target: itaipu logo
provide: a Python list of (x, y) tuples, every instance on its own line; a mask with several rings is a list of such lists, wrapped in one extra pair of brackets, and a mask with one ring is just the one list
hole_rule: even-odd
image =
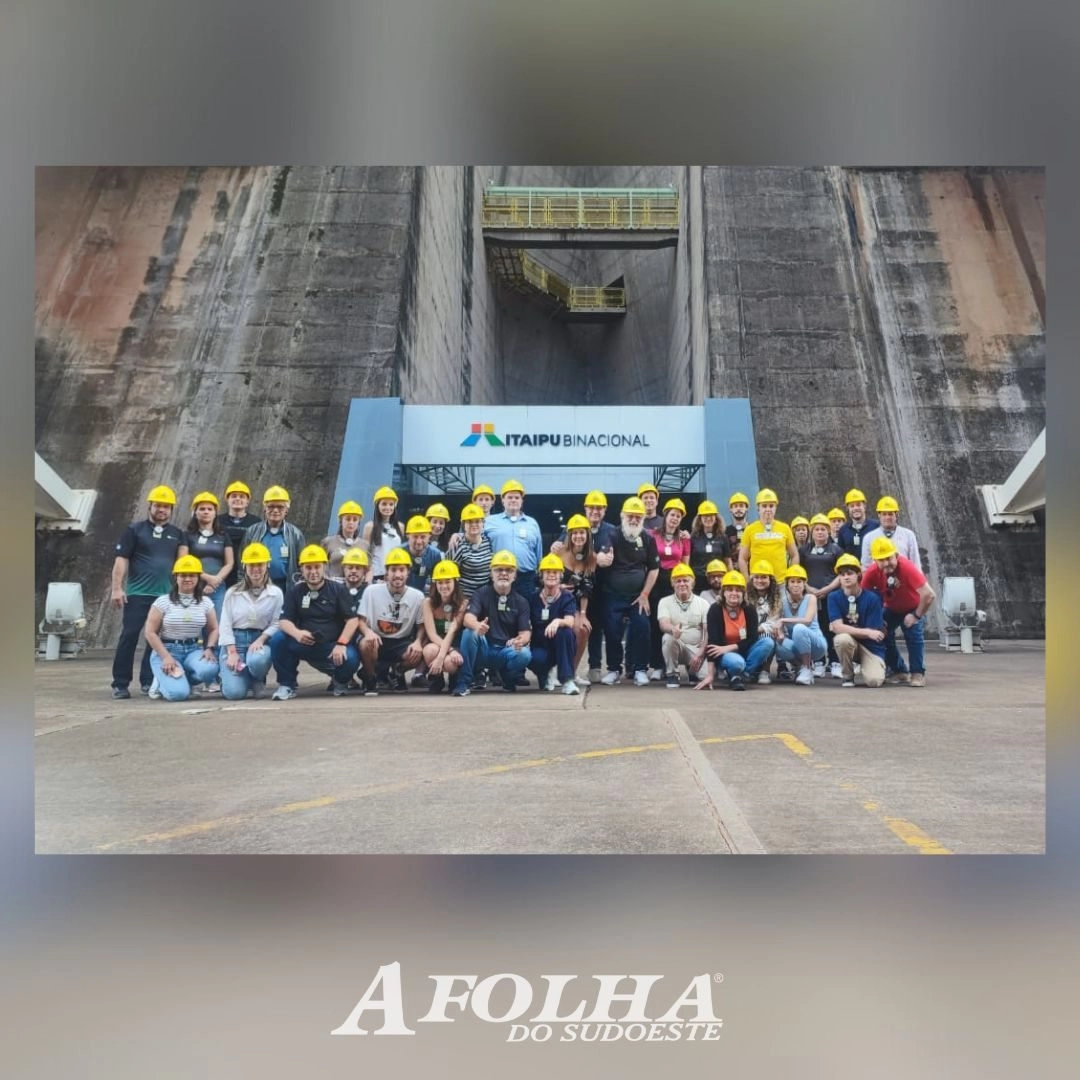
[[(354, 1009), (331, 1035), (416, 1035), (412, 1024), (451, 1023), (468, 1015), (484, 1023), (507, 1026), (506, 1042), (626, 1042), (719, 1041), (723, 1022), (714, 1012), (713, 986), (723, 982), (723, 974), (695, 974), (686, 985), (661, 986), (665, 976), (620, 974), (590, 975), (541, 975), (535, 981), (514, 973), (493, 974), (482, 978), (476, 974), (428, 975), (434, 986), (425, 1015), (407, 1017), (399, 962), (382, 965)], [(377, 1028), (367, 1014), (377, 1014)]]
[(470, 432), (460, 445), (464, 447), (475, 447), (482, 438), (491, 446), (501, 447), (510, 446), (588, 448), (651, 447), (646, 435), (639, 433), (622, 433), (616, 432), (583, 434), (567, 433), (508, 433), (501, 439), (495, 433), (495, 424), (474, 422), (470, 426)]

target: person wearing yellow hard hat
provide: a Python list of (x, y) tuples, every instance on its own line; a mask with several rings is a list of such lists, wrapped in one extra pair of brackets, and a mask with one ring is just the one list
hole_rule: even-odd
[(662, 635), (661, 647), (666, 687), (676, 690), (680, 684), (680, 667), (686, 666), (688, 680), (696, 682), (704, 664), (707, 639), (705, 629), (709, 608), (708, 602), (693, 593), (695, 574), (688, 563), (680, 563), (671, 569), (669, 576), (672, 584), (672, 592), (659, 599), (656, 606), (659, 628)]
[(746, 598), (747, 581), (739, 570), (729, 570), (722, 577), (720, 588), (720, 599), (710, 607), (706, 625), (708, 641), (706, 652), (710, 665), (710, 672), (694, 689), (710, 689), (722, 675), (732, 691), (746, 691), (747, 683), (757, 681), (757, 675), (770, 661), (774, 647), (774, 638), (759, 633), (757, 607)]
[(490, 485), (484, 484), (479, 484), (474, 487), (470, 501), (479, 506), (484, 511), (485, 519), (489, 515), (496, 500), (496, 495), (494, 490)]
[[(877, 593), (883, 604), (886, 680), (894, 684), (906, 683), (918, 687), (925, 686), (924, 616), (936, 600), (935, 594), (921, 571), (915, 564), (900, 553), (893, 540), (881, 535), (869, 543), (873, 564), (863, 572), (861, 588)], [(895, 639), (896, 629), (902, 631), (908, 654), (907, 666), (900, 656)]]
[(331, 677), (331, 688), (335, 698), (345, 695), (360, 662), (360, 654), (354, 642), (360, 622), (353, 612), (351, 598), (342, 584), (330, 580), (326, 575), (330, 557), (320, 545), (311, 544), (304, 547), (298, 557), (302, 580), (286, 590), (278, 630), (269, 640), (277, 684), (272, 700), (285, 702), (297, 696), (299, 662), (304, 661), (320, 672)]
[(598, 637), (595, 656), (595, 667), (599, 669), (603, 631), (602, 610), (597, 599), (598, 558), (593, 548), (593, 534), (588, 517), (575, 513), (566, 523), (566, 544), (557, 552), (553, 549), (552, 553), (562, 560), (563, 568), (562, 584), (572, 595), (577, 606), (574, 629), (576, 642), (573, 666), (577, 685), (588, 685), (592, 682), (600, 682), (601, 671), (590, 672), (588, 677), (576, 676), (587, 646), (590, 651), (590, 669), (593, 665), (592, 638)]
[(147, 617), (145, 628), (146, 639), (152, 650), (150, 662), (153, 676), (149, 697), (181, 702), (189, 698), (195, 684), (211, 685), (217, 678), (219, 669), (216, 648), (218, 624), (212, 601), (203, 594), (202, 566), (199, 559), (189, 554), (177, 558), (172, 569), (170, 591), (154, 600)]
[(337, 511), (338, 527), (337, 531), (324, 537), (320, 544), (329, 556), (327, 575), (330, 579), (339, 582), (344, 582), (343, 555), (354, 548), (363, 550), (363, 540), (361, 530), (363, 510), (359, 503), (353, 500), (347, 500), (339, 506)]
[(772, 682), (769, 671), (776, 644), (784, 634), (780, 623), (781, 611), (780, 588), (770, 563), (764, 559), (759, 559), (750, 565), (746, 591), (746, 602), (754, 606), (757, 613), (757, 630), (760, 638), (766, 639), (769, 647), (763, 663), (746, 674), (748, 682), (766, 684)]
[(749, 522), (748, 514), (750, 505), (749, 497), (741, 491), (736, 491), (729, 498), (729, 511), (732, 519), (725, 531), (729, 541), (733, 562), (736, 557), (742, 538), (742, 534)]
[[(469, 514), (474, 515), (477, 508), (481, 511), (480, 522), (481, 520), (480, 532), (484, 531), (487, 519), (496, 500), (495, 492), (491, 486), (486, 484), (479, 484), (474, 487), (471, 499), (467, 506), (473, 507)], [(465, 517), (461, 516), (462, 529), (450, 536), (448, 540), (446, 549), (450, 558), (454, 558), (458, 545), (466, 540)], [(470, 586), (468, 575), (463, 568), (463, 587), (466, 591), (467, 596), (478, 587), (490, 580), (486, 571), (483, 576), (483, 580), (477, 585)]]
[(786, 523), (776, 520), (778, 498), (774, 490), (763, 487), (756, 495), (758, 520), (745, 527), (738, 552), (738, 567), (744, 575), (752, 574), (751, 565), (762, 560), (770, 564), (773, 579), (779, 581), (788, 565), (798, 564), (799, 557), (791, 530)]
[(532, 629), (530, 646), (531, 656), (529, 667), (537, 677), (539, 688), (552, 692), (561, 686), (563, 695), (575, 695), (580, 693), (575, 677), (576, 625), (577, 605), (572, 592), (562, 588), (564, 569), (562, 560), (558, 554), (549, 553), (540, 561), (539, 568), (541, 587), (530, 599), (530, 614)]
[(223, 696), (231, 701), (245, 698), (249, 692), (256, 698), (261, 697), (272, 659), (269, 643), (278, 629), (284, 598), (281, 590), (269, 580), (270, 553), (264, 544), (254, 542), (245, 548), (238, 580), (225, 594), (218, 637), (220, 676)]
[(645, 507), (645, 513), (644, 524), (646, 529), (652, 531), (663, 526), (663, 515), (659, 511), (660, 492), (656, 485), (650, 482), (644, 482), (637, 488), (637, 496), (643, 503)]
[(433, 567), (442, 559), (442, 554), (438, 548), (431, 543), (431, 525), (427, 518), (422, 515), (414, 515), (409, 518), (405, 528), (406, 538), (405, 547), (410, 556), (412, 563), (407, 581), (408, 586), (427, 594), (430, 577)]
[(234, 553), (228, 536), (218, 518), (219, 502), (213, 492), (203, 491), (193, 497), (191, 505), (192, 513), (179, 554), (192, 554), (201, 561), (203, 569), (203, 594), (211, 598), (219, 621), (226, 588), (226, 581), (233, 571)]
[(448, 550), (448, 542), (450, 538), (447, 528), (450, 518), (450, 512), (446, 505), (441, 503), (434, 503), (427, 508), (424, 514), (431, 526), (431, 543), (439, 549), (444, 555)]
[(794, 683), (801, 685), (813, 685), (815, 676), (814, 663), (823, 664), (827, 651), (827, 643), (818, 623), (818, 600), (807, 589), (808, 572), (802, 565), (787, 568), (781, 599), (780, 623), (785, 635), (777, 639), (776, 652), (777, 659), (794, 666)]
[(795, 515), (789, 523), (797, 549), (801, 549), (809, 540), (810, 525), (809, 520), (805, 516), (799, 515)]
[(839, 536), (840, 530), (846, 522), (846, 515), (843, 510), (838, 507), (833, 507), (827, 512), (826, 516), (830, 524), (831, 536), (832, 540), (839, 545)]
[(422, 617), (426, 642), (423, 646), (423, 661), (428, 673), (427, 690), (432, 693), (442, 692), (448, 684), (453, 686), (463, 661), (461, 652), (453, 646), (461, 631), (468, 602), (460, 587), (461, 571), (454, 561), (443, 559), (432, 568), (430, 589), (422, 604)]
[(870, 547), (875, 539), (882, 536), (890, 540), (897, 549), (899, 554), (912, 563), (918, 570), (922, 571), (921, 558), (916, 534), (912, 530), (897, 524), (900, 508), (896, 498), (885, 494), (876, 503), (876, 512), (880, 523), (879, 527), (866, 533), (863, 539), (861, 561), (865, 571), (874, 561), (870, 553)]
[(856, 488), (851, 488), (845, 495), (844, 500), (849, 520), (839, 529), (838, 542), (844, 552), (853, 555), (861, 561), (864, 538), (870, 532), (878, 528), (880, 524), (879, 520), (868, 517), (866, 509), (866, 498), (863, 492)]
[(881, 600), (876, 593), (861, 587), (861, 563), (855, 555), (846, 552), (838, 557), (834, 567), (841, 587), (828, 595), (828, 610), (831, 628), (834, 634), (834, 647), (838, 655), (842, 672), (842, 688), (854, 688), (854, 666), (859, 663), (865, 686), (876, 687), (883, 685), (885, 677), (885, 624)]
[[(115, 544), (111, 583), (111, 606), (124, 614), (112, 666), (112, 697), (118, 699), (130, 699), (129, 687), (133, 676), (134, 660), (139, 638), (144, 629), (151, 606), (157, 597), (169, 591), (172, 583), (172, 568), (184, 539), (183, 531), (169, 521), (176, 503), (175, 491), (164, 485), (157, 485), (147, 495), (147, 517), (128, 526)], [(154, 678), (151, 666), (152, 649), (147, 643), (140, 663), (139, 676), (142, 693), (149, 693)]]
[(233, 551), (233, 563), (232, 568), (225, 581), (226, 588), (236, 584), (239, 578), (240, 562), (240, 554), (246, 529), (261, 520), (249, 511), (251, 500), (251, 491), (247, 484), (239, 480), (234, 480), (228, 484), (224, 493), (225, 509), (218, 516), (218, 522), (226, 534)]
[(660, 565), (660, 569), (655, 586), (651, 594), (649, 618), (650, 626), (650, 650), (647, 674), (650, 681), (659, 681), (664, 677), (663, 634), (657, 621), (660, 601), (674, 592), (671, 572), (674, 567), (688, 563), (691, 552), (691, 539), (689, 533), (680, 528), (687, 511), (682, 498), (676, 496), (667, 499), (663, 504), (661, 516), (663, 524), (657, 529), (646, 528), (652, 535), (656, 543)]
[(491, 582), (490, 567), (494, 550), (489, 539), (483, 531), (486, 518), (482, 508), (474, 503), (469, 503), (461, 511), (461, 541), (455, 545), (452, 541), (450, 557), (461, 570), (461, 590), (468, 600), (478, 589)]
[(530, 606), (525, 597), (512, 589), (516, 570), (516, 558), (511, 551), (504, 549), (495, 552), (491, 560), (491, 582), (476, 591), (470, 599), (465, 615), (460, 647), (463, 662), (454, 686), (453, 695), (457, 697), (468, 696), (472, 691), (476, 675), (483, 670), (501, 679), (503, 691), (515, 693), (531, 659), (531, 629)]
[(837, 559), (843, 552), (833, 539), (828, 516), (818, 513), (810, 519), (810, 541), (800, 549), (800, 563), (807, 571), (807, 592), (817, 600), (818, 612), (818, 625), (826, 641), (827, 661), (819, 661), (814, 664), (813, 671), (815, 678), (827, 675), (837, 679), (841, 678), (841, 670), (838, 658), (833, 647), (833, 635), (829, 625), (827, 598), (829, 594), (839, 588), (840, 583), (834, 568)]
[(262, 498), (263, 519), (245, 529), (241, 550), (241, 557), (247, 544), (255, 542), (263, 544), (271, 554), (269, 573), (271, 581), (281, 589), (286, 596), (291, 585), (300, 579), (299, 555), (306, 545), (304, 533), (294, 524), (286, 520), (291, 504), (289, 492), (281, 485), (271, 485), (264, 492)]
[(699, 594), (710, 605), (720, 602), (722, 598), (722, 579), (730, 568), (726, 562), (717, 558), (710, 561), (706, 566), (706, 578), (708, 587)]
[(515, 480), (508, 480), (501, 486), (500, 497), (503, 509), (500, 513), (489, 514), (484, 529), (495, 551), (508, 550), (514, 554), (517, 564), (517, 569), (513, 589), (529, 600), (537, 590), (537, 568), (544, 553), (542, 535), (538, 521), (523, 512), (523, 505), (525, 494), (523, 485)]
[(373, 497), (374, 511), (371, 520), (364, 526), (363, 542), (370, 559), (370, 581), (378, 583), (385, 579), (385, 557), (388, 552), (402, 546), (405, 542), (404, 526), (397, 518), (398, 498), (396, 491), (388, 486), (382, 486), (376, 490)]
[(717, 504), (709, 500), (703, 500), (698, 506), (690, 531), (690, 554), (689, 563), (695, 573), (695, 592), (700, 595), (709, 589), (707, 566), (715, 560), (720, 560), (727, 569), (731, 567), (731, 550), (726, 531), (726, 526)]
[(407, 673), (423, 663), (424, 625), (422, 619), (424, 593), (408, 585), (408, 577), (414, 561), (408, 550), (400, 547), (387, 552), (384, 560), (385, 580), (371, 585), (365, 590), (359, 609), (364, 691), (365, 696), (377, 696), (379, 682), (385, 682), (393, 692), (404, 692), (408, 690)]

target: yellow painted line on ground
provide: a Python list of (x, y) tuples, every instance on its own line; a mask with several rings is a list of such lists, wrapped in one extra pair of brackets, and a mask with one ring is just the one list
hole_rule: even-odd
[(934, 855), (953, 854), (950, 850), (943, 846), (912, 823), (899, 818), (885, 816), (882, 819), (892, 832), (905, 843), (917, 849), (920, 854)]

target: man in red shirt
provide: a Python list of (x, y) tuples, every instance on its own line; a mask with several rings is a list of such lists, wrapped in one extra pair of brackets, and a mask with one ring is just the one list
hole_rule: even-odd
[[(889, 538), (880, 535), (870, 543), (873, 562), (864, 572), (861, 583), (863, 588), (877, 592), (884, 603), (885, 634), (887, 682), (894, 684), (908, 683), (921, 688), (925, 682), (923, 616), (935, 601), (935, 594), (922, 573), (912, 561), (898, 554), (897, 549)], [(909, 672), (900, 656), (895, 640), (895, 630), (900, 627), (907, 645)]]

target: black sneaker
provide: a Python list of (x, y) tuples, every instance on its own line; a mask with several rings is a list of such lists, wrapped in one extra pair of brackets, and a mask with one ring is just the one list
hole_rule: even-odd
[(405, 674), (397, 669), (392, 669), (388, 675), (388, 684), (391, 691), (397, 693), (406, 692), (408, 688)]
[(332, 692), (334, 697), (343, 697), (347, 692), (350, 686), (346, 683), (339, 683), (335, 681), (332, 681)]
[(473, 693), (482, 692), (488, 688), (488, 679), (487, 672), (485, 671), (475, 675), (470, 688)]
[(425, 673), (419, 673), (412, 676), (411, 687), (414, 689), (425, 689), (428, 687), (429, 679), (428, 675)]
[(373, 697), (378, 696), (379, 692), (378, 686), (378, 682), (375, 676), (365, 676), (363, 684), (364, 697)]
[(679, 688), (680, 684), (680, 679), (678, 671), (674, 672), (667, 672), (665, 675), (665, 683), (667, 688)]
[(427, 681), (427, 689), (429, 693), (441, 693), (445, 688), (445, 676), (440, 675), (430, 676)]
[(145, 696), (149, 694), (151, 689), (151, 685), (145, 685), (140, 687), (141, 694)]
[(738, 675), (730, 676), (729, 683), (730, 690), (745, 691), (746, 686), (742, 676)]
[[(114, 687), (112, 690), (112, 697), (115, 699), (130, 699), (131, 693), (127, 687)], [(148, 693), (149, 691), (149, 687), (143, 692)]]

